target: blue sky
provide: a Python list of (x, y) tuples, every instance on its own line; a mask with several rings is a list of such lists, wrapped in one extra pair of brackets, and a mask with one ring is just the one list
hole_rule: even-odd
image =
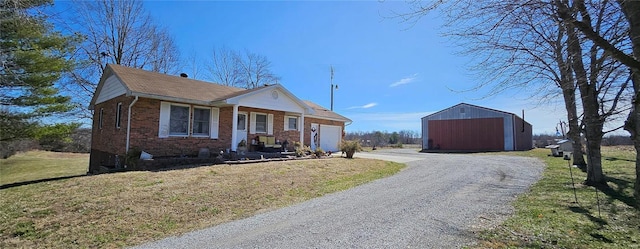
[[(457, 50), (446, 37), (441, 36), (440, 21), (436, 15), (429, 16), (412, 25), (393, 18), (393, 11), (404, 11), (406, 4), (400, 1), (325, 1), (275, 2), (271, 1), (249, 2), (187, 1), (146, 1), (145, 6), (156, 21), (168, 28), (175, 38), (182, 55), (186, 57), (194, 54), (202, 60), (216, 47), (224, 46), (236, 50), (246, 50), (266, 56), (272, 63), (272, 71), (281, 77), (281, 84), (300, 98), (312, 101), (325, 107), (330, 108), (330, 66), (334, 68), (334, 83), (340, 87), (334, 91), (334, 111), (352, 119), (353, 123), (347, 127), (347, 131), (365, 131), (382, 130), (390, 131), (409, 130), (420, 131), (420, 118), (424, 116), (461, 102), (484, 106), (518, 114), (525, 110), (525, 119), (533, 125), (534, 134), (555, 133), (556, 123), (565, 117), (561, 102), (540, 106), (534, 101), (528, 100), (529, 94), (526, 90), (508, 92), (489, 98), (484, 98), (488, 89), (470, 92), (459, 92), (471, 88), (479, 82), (468, 69), (470, 59), (456, 54)], [(204, 79), (204, 69), (199, 69), (194, 78)], [(183, 71), (193, 74), (186, 62)]]

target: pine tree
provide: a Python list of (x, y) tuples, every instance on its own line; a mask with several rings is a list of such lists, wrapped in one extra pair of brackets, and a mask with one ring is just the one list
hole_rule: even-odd
[[(53, 2), (49, 0), (0, 0), (0, 130), (0, 141), (8, 141), (25, 138), (32, 138), (42, 132), (38, 129), (45, 128), (44, 123), (51, 123), (55, 115), (69, 112), (73, 107), (70, 103), (70, 97), (61, 95), (56, 85), (64, 73), (72, 69), (73, 63), (67, 58), (77, 41), (74, 37), (63, 35), (53, 30), (53, 25), (46, 21), (46, 17), (40, 10)], [(78, 127), (77, 123), (67, 125)], [(49, 122), (42, 122), (46, 117)]]

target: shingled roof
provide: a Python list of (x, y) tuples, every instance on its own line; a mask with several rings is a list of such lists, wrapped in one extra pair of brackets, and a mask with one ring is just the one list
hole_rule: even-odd
[(143, 94), (150, 97), (154, 96), (161, 97), (169, 97), (207, 102), (225, 99), (229, 96), (239, 94), (247, 90), (246, 89), (222, 85), (188, 78), (170, 75), (117, 65), (111, 64), (106, 66), (124, 85), (132, 95)]
[[(230, 98), (236, 97), (257, 91), (271, 86), (263, 86), (251, 89), (247, 89), (222, 85), (214, 83), (177, 76), (154, 72), (147, 71), (142, 69), (132, 68), (114, 64), (107, 64), (104, 74), (101, 79), (90, 106), (93, 106), (105, 80), (112, 75), (116, 76), (126, 89), (129, 96), (139, 96), (148, 98), (161, 99), (180, 101), (187, 103), (211, 103), (224, 101)], [(322, 118), (346, 121), (351, 121), (349, 119), (309, 101), (302, 101), (315, 111), (314, 116)]]
[(305, 103), (312, 108), (315, 112), (312, 116), (316, 116), (329, 119), (343, 121), (347, 122), (351, 122), (351, 120), (345, 117), (325, 108), (310, 101), (308, 101), (304, 100)]

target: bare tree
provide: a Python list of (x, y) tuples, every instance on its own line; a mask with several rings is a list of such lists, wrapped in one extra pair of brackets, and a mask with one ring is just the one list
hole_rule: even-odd
[[(583, 130), (587, 138), (588, 162), (588, 172), (587, 183), (599, 184), (604, 182), (601, 166), (600, 144), (603, 136), (603, 124), (625, 110), (619, 106), (625, 99), (626, 80), (619, 64), (607, 53), (576, 35), (572, 27), (559, 25), (557, 6), (550, 2), (542, 1), (459, 1), (452, 2), (441, 1), (425, 6), (418, 2), (412, 6), (412, 12), (400, 15), (408, 21), (415, 20), (434, 8), (443, 8), (447, 21), (448, 34), (457, 39), (467, 53), (481, 59), (475, 68), (483, 81), (477, 87), (490, 87), (493, 95), (514, 88), (537, 89), (529, 92), (544, 94), (543, 99), (561, 93), (564, 98), (570, 124), (570, 135), (575, 142), (580, 141), (578, 131)], [(588, 10), (598, 14), (595, 21), (602, 32), (606, 32), (611, 37), (616, 37), (618, 43), (624, 43), (624, 30), (621, 26), (621, 16), (610, 10), (610, 4), (595, 2), (587, 6)], [(578, 121), (579, 116), (576, 110), (579, 104), (582, 108), (582, 125)], [(579, 90), (580, 102), (576, 102), (576, 90)], [(577, 154), (575, 158), (578, 163), (583, 156)], [(578, 153), (581, 146), (575, 145), (575, 149)], [(548, 86), (555, 86), (559, 87), (554, 90)], [(549, 95), (549, 89), (555, 94)]]
[(149, 61), (149, 70), (156, 72), (166, 73), (176, 73), (176, 69), (179, 59), (179, 50), (173, 39), (167, 30), (163, 28), (153, 27), (154, 29), (150, 34), (151, 38), (150, 43), (150, 49), (147, 57)]
[(184, 56), (183, 57), (183, 61), (181, 64), (185, 66), (181, 68), (181, 72), (187, 73), (189, 77), (196, 79), (200, 79), (201, 76), (202, 78), (201, 71), (201, 61), (196, 50), (192, 50), (188, 55)]
[(271, 63), (265, 56), (250, 52), (246, 49), (243, 53), (232, 50), (226, 47), (214, 48), (209, 59), (207, 69), (212, 80), (223, 85), (232, 86), (250, 89), (258, 87), (263, 85), (276, 83), (280, 79), (271, 70)]
[(244, 87), (249, 89), (258, 87), (263, 85), (276, 83), (280, 78), (271, 72), (271, 63), (265, 56), (253, 53), (245, 50), (244, 54), (237, 53), (237, 59), (240, 66), (240, 81), (247, 85)]
[[(130, 67), (140, 68), (163, 73), (174, 73), (179, 60), (179, 52), (172, 37), (167, 30), (153, 23), (151, 17), (145, 10), (142, 1), (120, 1), (114, 0), (82, 1), (78, 0), (73, 2), (73, 10), (76, 15), (74, 20), (67, 25), (69, 29), (84, 36), (84, 41), (79, 50), (75, 53), (74, 58), (79, 61), (79, 65), (72, 75), (72, 84), (68, 86), (71, 90), (75, 91), (77, 95), (75, 99), (79, 106), (86, 107), (95, 91), (99, 78), (107, 63), (117, 64)], [(85, 117), (90, 118), (91, 114), (84, 107)], [(77, 94), (79, 89), (85, 94)]]
[(214, 48), (211, 53), (211, 57), (207, 63), (207, 68), (210, 78), (215, 82), (226, 86), (245, 87), (241, 81), (240, 76), (241, 68), (240, 61), (236, 52), (226, 47), (219, 48)]
[[(573, 25), (582, 34), (588, 39), (604, 50), (611, 54), (611, 56), (628, 67), (631, 75), (630, 79), (633, 85), (633, 101), (624, 127), (630, 134), (636, 150), (636, 179), (634, 185), (634, 196), (636, 200), (636, 206), (640, 208), (640, 102), (637, 97), (640, 96), (640, 2), (628, 0), (617, 0), (619, 11), (623, 14), (627, 21), (629, 38), (631, 42), (631, 47), (630, 51), (626, 46), (616, 46), (615, 40), (610, 40), (603, 34), (594, 29), (588, 21), (591, 19), (590, 14), (585, 7), (584, 0), (566, 1), (555, 0), (556, 4), (560, 5), (564, 5), (560, 14), (560, 18), (566, 23)], [(570, 8), (570, 6), (578, 6), (575, 8)]]

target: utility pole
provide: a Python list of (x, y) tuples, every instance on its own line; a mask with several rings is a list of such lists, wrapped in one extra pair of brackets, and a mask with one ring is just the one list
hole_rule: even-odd
[[(333, 93), (334, 89), (333, 79), (334, 75), (334, 71), (332, 66), (330, 66), (330, 76), (331, 90), (331, 94), (330, 107), (331, 111), (333, 111), (333, 107), (334, 97)], [(337, 90), (338, 89), (338, 85), (335, 85), (335, 89)]]

